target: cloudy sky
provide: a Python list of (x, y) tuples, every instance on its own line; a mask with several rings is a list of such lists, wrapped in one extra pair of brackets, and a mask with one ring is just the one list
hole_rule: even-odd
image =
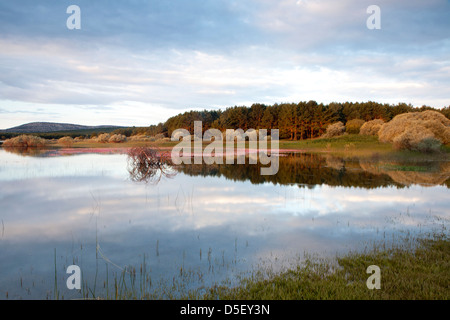
[[(192, 109), (222, 109), (236, 105), (267, 104), (313, 100), (320, 102), (373, 101), (391, 103), (406, 102), (416, 106), (429, 105), (438, 108), (450, 105), (450, 0), (442, 0), (156, 0), (108, 1), (104, 0), (0, 0), (0, 129), (35, 121), (67, 122), (89, 125), (107, 124), (145, 126), (164, 121), (170, 116)], [(66, 22), (70, 15), (65, 11), (73, 3), (81, 9), (81, 29), (68, 30)], [(381, 10), (381, 29), (368, 30), (366, 22), (371, 15), (366, 9), (375, 3)]]

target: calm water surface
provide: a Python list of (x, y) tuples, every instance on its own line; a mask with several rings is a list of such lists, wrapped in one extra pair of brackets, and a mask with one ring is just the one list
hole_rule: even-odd
[(174, 281), (183, 270), (188, 270), (196, 284), (207, 286), (263, 266), (277, 268), (296, 262), (305, 252), (331, 256), (341, 252), (362, 249), (375, 240), (395, 241), (405, 234), (445, 228), (450, 215), (449, 202), (450, 162), (432, 162), (409, 166), (379, 161), (346, 161), (328, 156), (290, 154), (280, 157), (280, 170), (276, 176), (260, 176), (257, 165), (195, 165), (176, 168), (173, 176), (146, 183), (134, 181), (130, 175), (126, 153), (100, 154), (96, 153), (65, 155), (53, 152), (24, 155), (0, 150), (0, 299), (55, 299), (55, 291), (66, 299), (81, 298), (80, 291), (66, 289), (66, 267), (75, 263), (82, 269), (82, 282), (99, 294), (105, 286), (105, 275), (112, 283), (113, 276), (128, 266), (139, 267), (144, 262), (154, 284), (160, 279)]

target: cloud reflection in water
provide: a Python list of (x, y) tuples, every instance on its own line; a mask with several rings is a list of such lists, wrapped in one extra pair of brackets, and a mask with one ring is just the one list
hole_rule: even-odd
[[(403, 189), (395, 186), (371, 188), (331, 186), (326, 183), (309, 188), (303, 185), (266, 182), (254, 183), (244, 179), (237, 181), (223, 176), (186, 173), (181, 170), (170, 179), (161, 179), (158, 184), (152, 185), (134, 182), (128, 177), (126, 155), (80, 155), (68, 157), (40, 158), (20, 157), (0, 150), (2, 169), (0, 173), (0, 199), (2, 206), (0, 217), (4, 224), (4, 232), (0, 241), (0, 247), (3, 254), (0, 258), (0, 287), (4, 288), (19, 271), (30, 266), (44, 274), (52, 272), (54, 247), (66, 257), (79, 254), (80, 250), (95, 252), (96, 244), (100, 244), (103, 252), (114, 262), (122, 266), (137, 261), (140, 255), (147, 253), (154, 272), (167, 272), (178, 263), (194, 266), (204, 265), (208, 250), (212, 249), (217, 260), (238, 256), (244, 266), (252, 266), (266, 259), (291, 259), (305, 252), (325, 252), (329, 254), (355, 247), (384, 233), (398, 232), (404, 229), (418, 230), (432, 223), (433, 216), (449, 219), (448, 188), (444, 186), (424, 187), (416, 184)], [(157, 242), (159, 247), (157, 257), (155, 247)]]

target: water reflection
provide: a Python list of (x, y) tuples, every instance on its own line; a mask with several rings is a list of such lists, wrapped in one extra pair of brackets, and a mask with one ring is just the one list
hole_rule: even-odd
[(8, 146), (3, 146), (4, 150), (10, 153), (17, 154), (23, 156), (40, 156), (45, 155), (48, 151), (48, 149), (42, 148), (38, 148), (34, 147), (24, 148)]
[(283, 185), (290, 185), (295, 184), (301, 187), (311, 187), (322, 185), (345, 187), (356, 187), (369, 189), (383, 187), (393, 187), (401, 188), (416, 184), (424, 186), (432, 186), (439, 185), (450, 186), (450, 162), (440, 162), (436, 161), (405, 163), (386, 161), (382, 159), (370, 160), (349, 160), (329, 155), (298, 153), (282, 154), (279, 159), (280, 167), (277, 175), (260, 176), (260, 165), (247, 164), (243, 165), (228, 165), (224, 164), (216, 165), (187, 165), (176, 167), (179, 171), (192, 176), (210, 176), (223, 177), (235, 181), (250, 181), (255, 184), (269, 183)]
[(360, 161), (360, 165), (363, 170), (378, 175), (384, 174), (389, 176), (394, 181), (405, 186), (420, 185), (425, 187), (439, 185), (445, 185), (450, 188), (450, 161), (445, 162), (443, 161), (433, 161), (417, 163), (410, 165), (395, 161), (382, 161), (376, 162)]
[[(53, 292), (56, 260), (59, 285), (62, 291), (66, 280), (65, 267), (76, 263), (82, 267), (84, 280), (94, 285), (96, 277), (103, 280), (107, 267), (110, 274), (118, 266), (139, 265), (144, 255), (154, 278), (163, 277), (171, 279), (180, 272), (180, 266), (203, 273), (202, 285), (207, 285), (267, 261), (277, 266), (306, 251), (331, 254), (361, 247), (364, 242), (379, 238), (395, 239), (402, 231), (421, 232), (450, 220), (448, 205), (448, 163), (401, 164), (376, 161), (366, 163), (310, 154), (288, 154), (280, 157), (280, 169), (276, 176), (261, 176), (258, 165), (190, 165), (171, 167), (177, 174), (167, 179), (157, 179), (157, 184), (137, 183), (130, 173), (130, 164), (127, 152), (115, 154), (88, 154), (68, 156), (23, 157), (0, 149), (0, 220), (3, 226), (0, 239), (0, 299), (5, 299), (7, 290), (10, 298), (31, 298), (44, 299)], [(403, 176), (420, 179), (418, 183), (410, 183)], [(79, 297), (73, 292), (66, 292), (66, 298)], [(99, 247), (103, 256), (98, 255)]]
[(171, 162), (169, 151), (155, 148), (131, 148), (76, 149), (4, 148), (5, 151), (23, 156), (40, 157), (49, 157), (88, 154), (128, 154), (127, 168), (131, 180), (141, 182), (156, 184), (164, 177), (171, 178), (178, 172), (193, 176), (211, 176), (222, 177), (236, 181), (250, 181), (255, 184), (264, 183), (270, 183), (282, 185), (296, 184), (300, 186), (314, 186), (323, 184), (333, 186), (372, 188), (394, 186), (399, 188), (414, 185), (429, 186), (442, 185), (450, 187), (450, 161), (428, 161), (414, 162), (385, 160), (381, 158), (345, 160), (337, 156), (298, 152), (281, 153), (279, 158), (280, 168), (276, 175), (260, 175), (261, 164), (249, 164), (248, 158), (245, 165), (229, 164), (212, 164), (194, 164), (174, 166)]

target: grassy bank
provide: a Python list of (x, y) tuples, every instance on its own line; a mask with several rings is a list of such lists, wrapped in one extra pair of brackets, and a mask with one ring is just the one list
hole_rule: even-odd
[[(240, 286), (233, 288), (222, 286), (211, 288), (209, 292), (200, 298), (205, 299), (215, 299), (228, 300), (232, 299), (277, 300), (321, 300), (325, 299), (348, 300), (370, 299), (399, 300), (433, 299), (444, 300), (450, 299), (450, 240), (445, 237), (430, 239), (422, 239), (417, 241), (417, 247), (413, 250), (410, 243), (388, 249), (381, 249), (377, 248), (365, 253), (351, 253), (343, 257), (337, 257), (337, 263), (316, 259), (308, 260), (303, 264), (278, 274), (272, 274), (261, 271), (251, 278), (243, 280)], [(381, 277), (381, 288), (369, 290), (366, 284), (370, 274), (366, 273), (366, 268), (371, 265), (379, 266)]]
[(374, 154), (386, 154), (395, 152), (391, 144), (388, 144), (379, 142), (377, 138), (373, 136), (366, 136), (355, 134), (346, 135), (332, 138), (318, 138), (314, 139), (293, 141), (285, 140), (280, 141), (280, 149), (289, 149), (304, 150), (310, 152), (326, 152), (344, 156), (354, 155), (355, 156), (370, 156)]
[[(331, 138), (320, 138), (294, 141), (288, 140), (279, 140), (279, 150), (296, 150), (304, 152), (322, 152), (331, 153), (343, 157), (361, 157), (386, 156), (396, 158), (400, 160), (413, 159), (430, 158), (430, 154), (435, 160), (436, 157), (447, 159), (450, 152), (450, 145), (443, 145), (438, 153), (428, 154), (415, 151), (403, 150), (397, 150), (393, 148), (392, 144), (380, 142), (377, 137), (357, 134), (349, 134)], [(49, 148), (60, 148), (64, 147), (79, 148), (125, 148), (140, 147), (171, 148), (179, 143), (165, 140), (151, 141), (128, 140), (120, 143), (108, 142), (100, 142), (90, 139), (85, 140), (74, 141), (70, 146), (59, 143), (55, 140), (47, 140), (45, 146)], [(210, 144), (209, 142), (203, 142), (204, 147)], [(246, 142), (246, 148), (250, 144)], [(270, 141), (267, 146), (270, 147)], [(224, 149), (226, 145), (224, 142)]]
[(303, 150), (309, 152), (325, 152), (346, 158), (356, 157), (361, 158), (366, 158), (382, 156), (384, 158), (390, 158), (398, 160), (424, 160), (432, 158), (435, 159), (447, 159), (450, 154), (450, 145), (446, 145), (442, 146), (440, 152), (427, 154), (416, 151), (404, 150), (397, 150), (389, 143), (380, 142), (376, 136), (368, 136), (356, 134), (350, 134), (332, 138), (320, 138), (308, 140), (290, 141), (284, 140), (280, 141), (280, 149), (290, 149)]
[[(352, 153), (362, 155), (366, 154), (380, 153), (384, 154), (391, 153), (402, 153), (402, 151), (395, 150), (390, 143), (383, 143), (379, 141), (377, 137), (371, 136), (367, 136), (356, 134), (347, 135), (331, 138), (320, 138), (294, 141), (288, 140), (279, 140), (279, 149), (284, 149), (304, 151)], [(86, 141), (86, 142), (81, 141), (74, 144), (73, 147), (123, 147), (146, 146), (172, 147), (178, 144), (178, 142), (166, 141), (161, 142), (129, 141), (121, 143), (102, 143)], [(445, 153), (450, 153), (450, 145), (442, 146), (441, 151)], [(204, 142), (203, 145), (207, 146), (210, 142)], [(405, 152), (408, 153), (415, 153), (419, 154), (419, 152)], [(247, 141), (246, 146), (250, 144)]]

